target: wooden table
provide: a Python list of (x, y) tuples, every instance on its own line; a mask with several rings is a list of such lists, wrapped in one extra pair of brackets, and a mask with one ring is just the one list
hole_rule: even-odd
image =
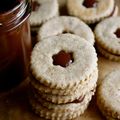
[[(20, 84), (17, 88), (16, 88), (8, 93), (1, 94), (0, 97), (0, 120), (42, 120), (44, 119), (40, 118), (32, 112), (28, 103), (27, 95), (27, 91), (29, 88), (28, 81), (30, 80), (27, 80)], [(120, 68), (120, 63), (118, 62), (113, 62), (106, 59), (99, 55), (98, 68), (99, 66), (99, 77), (98, 84), (99, 84), (105, 75), (111, 71), (115, 69)], [(78, 118), (74, 119), (77, 120), (105, 120), (105, 119), (101, 114), (98, 109), (95, 103), (95, 98), (93, 98), (88, 108), (83, 115)], [(120, 6), (120, 0), (117, 0), (115, 1), (119, 4), (116, 4)]]

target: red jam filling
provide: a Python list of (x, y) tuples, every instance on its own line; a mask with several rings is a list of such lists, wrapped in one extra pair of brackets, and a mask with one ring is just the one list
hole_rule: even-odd
[(118, 28), (115, 32), (114, 34), (119, 38), (120, 38), (120, 28)]
[(79, 103), (83, 102), (83, 101), (85, 97), (86, 96), (82, 96), (72, 102), (73, 103)]
[(73, 58), (73, 53), (68, 53), (62, 50), (63, 51), (61, 51), (58, 53), (52, 56), (53, 60), (53, 64), (55, 65), (59, 65), (63, 67), (67, 67), (68, 66), (74, 61)]
[(84, 0), (83, 5), (88, 8), (96, 7), (97, 5), (97, 1), (95, 0)]
[(33, 1), (35, 2), (32, 2), (32, 9), (33, 11), (37, 11), (40, 6), (40, 5), (37, 1)]

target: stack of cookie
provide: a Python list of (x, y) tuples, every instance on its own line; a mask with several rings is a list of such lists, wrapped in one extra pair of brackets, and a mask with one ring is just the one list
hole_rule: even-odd
[(39, 115), (41, 117), (48, 119), (59, 120), (72, 119), (79, 116), (79, 115), (83, 114), (89, 103), (95, 91), (97, 79), (98, 77), (97, 60), (97, 56), (94, 48), (93, 45), (88, 42), (82, 38), (76, 35), (68, 34), (63, 34), (55, 36), (49, 37), (48, 37), (44, 39), (37, 43), (32, 52), (31, 58), (30, 71), (30, 77), (31, 91), (29, 99), (31, 105), (35, 113)]
[(118, 61), (120, 61), (120, 17), (110, 17), (112, 18), (108, 18), (104, 20), (97, 25), (95, 29), (95, 33), (97, 45), (98, 50), (102, 55), (111, 60)]

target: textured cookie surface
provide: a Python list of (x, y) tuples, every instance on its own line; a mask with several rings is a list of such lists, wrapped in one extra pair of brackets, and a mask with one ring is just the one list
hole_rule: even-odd
[(68, 10), (70, 15), (73, 15), (78, 17), (87, 23), (94, 23), (108, 16), (111, 16), (109, 15), (113, 12), (115, 4), (114, 5), (114, 0), (109, 0), (109, 3), (108, 0), (97, 0), (94, 6), (93, 4), (93, 7), (89, 7), (89, 8), (84, 5), (84, 1), (86, 0), (68, 0)]
[[(51, 88), (63, 89), (68, 88), (68, 89), (71, 88), (75, 87), (82, 83), (93, 71), (97, 66), (97, 58), (95, 50), (93, 46), (88, 42), (78, 36), (70, 34), (61, 34), (63, 35), (48, 37), (50, 38), (46, 38), (46, 40), (41, 40), (41, 41), (37, 43), (32, 52), (31, 59), (31, 67), (30, 65), (31, 71), (32, 73), (36, 80), (37, 80), (41, 83)], [(62, 49), (63, 50), (67, 52), (71, 52), (73, 56), (74, 61), (68, 66), (64, 68), (59, 65), (54, 65), (53, 62), (52, 56), (59, 53)]]
[(43, 93), (44, 94), (45, 93), (55, 95), (71, 95), (77, 93), (75, 92), (79, 90), (79, 92), (80, 90), (82, 94), (83, 89), (87, 88), (85, 89), (90, 90), (85, 86), (87, 85), (91, 86), (92, 84), (92, 86), (96, 84), (95, 83), (97, 80), (98, 74), (98, 70), (96, 70), (89, 76), (90, 77), (86, 79), (84, 83), (83, 81), (83, 83), (78, 85), (79, 86), (69, 89), (67, 88), (62, 90), (60, 89), (53, 89), (46, 86), (42, 84), (36, 80), (35, 80), (33, 76), (30, 77), (31, 80), (30, 83), (34, 89), (42, 94)]
[(97, 93), (97, 103), (101, 111), (106, 116), (108, 116), (114, 119), (120, 119), (120, 69), (114, 71), (110, 73), (108, 73), (110, 74), (106, 76), (104, 80), (103, 80), (98, 88)]
[(40, 25), (46, 21), (54, 17), (58, 16), (59, 11), (58, 7), (58, 3), (57, 0), (33, 0), (32, 2), (33, 4), (33, 8), (36, 9), (32, 11), (30, 18), (30, 22), (31, 26), (36, 26)]
[(35, 92), (37, 91), (34, 92), (36, 96), (37, 99), (41, 99), (42, 98), (53, 103), (55, 103), (59, 104), (71, 102), (80, 98), (81, 98), (86, 95), (86, 93), (90, 92), (88, 91), (93, 91), (93, 95), (96, 88), (96, 86), (98, 75), (98, 70), (96, 71), (92, 74), (90, 79), (88, 83), (83, 86), (82, 89), (80, 88), (77, 89), (75, 93), (68, 95), (54, 95), (50, 94), (38, 93), (36, 94)]
[[(39, 116), (47, 119), (58, 120), (64, 120), (71, 119), (75, 118), (84, 113), (85, 109), (86, 110), (89, 103), (92, 97), (93, 93), (91, 92), (90, 92), (87, 94), (86, 95), (84, 99), (81, 103), (70, 103), (61, 105), (57, 105), (50, 103), (46, 102), (43, 100), (44, 101), (44, 105), (42, 104), (32, 97), (29, 100), (31, 105), (33, 109), (36, 114), (41, 115)], [(42, 100), (41, 101), (42, 103)]]
[(62, 16), (60, 17), (54, 18), (44, 24), (41, 28), (38, 34), (38, 40), (42, 40), (40, 39), (45, 38), (51, 36), (60, 34), (66, 32), (75, 34), (80, 36), (81, 37), (82, 37), (91, 43), (94, 44), (94, 36), (92, 31), (89, 27), (88, 25), (87, 25), (83, 22), (77, 18), (75, 17), (66, 16)]
[(95, 33), (98, 46), (99, 45), (103, 48), (111, 53), (115, 54), (120, 55), (120, 17), (110, 17), (112, 18), (108, 18), (104, 20), (97, 25), (95, 29)]

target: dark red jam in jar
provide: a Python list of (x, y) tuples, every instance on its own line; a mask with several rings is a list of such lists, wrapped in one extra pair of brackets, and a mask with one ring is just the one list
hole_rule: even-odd
[(31, 2), (28, 0), (3, 0), (1, 1), (0, 2), (0, 92), (2, 92), (8, 90), (17, 85), (23, 80), (27, 77), (29, 62), (30, 55), (31, 51), (31, 42), (30, 31), (29, 18), (31, 10)]

